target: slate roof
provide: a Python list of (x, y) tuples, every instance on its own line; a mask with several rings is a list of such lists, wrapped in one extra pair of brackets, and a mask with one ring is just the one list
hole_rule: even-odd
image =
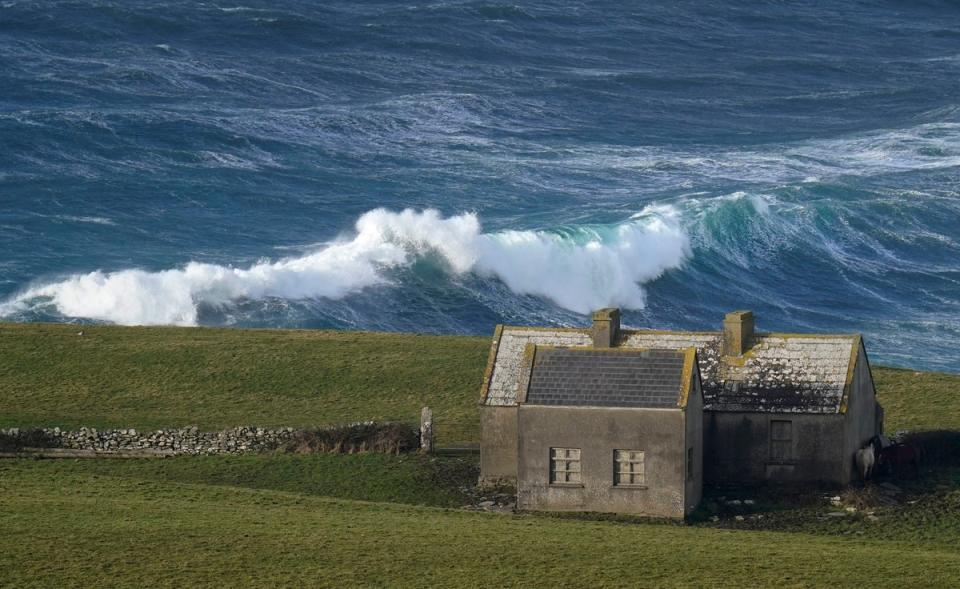
[(526, 396), (525, 404), (542, 405), (652, 408), (676, 408), (685, 401), (685, 382), (692, 376), (684, 371), (686, 354), (675, 350), (606, 350), (546, 347), (536, 346)]
[[(726, 358), (721, 355), (722, 332), (681, 332), (623, 329), (616, 348), (675, 349), (695, 347), (697, 351), (705, 410), (787, 413), (838, 413), (844, 410), (844, 400), (850, 386), (852, 373), (861, 344), (858, 335), (836, 335), (757, 333), (750, 348), (742, 357)], [(482, 405), (509, 406), (516, 404), (524, 348), (529, 344), (589, 348), (592, 344), (589, 328), (540, 328), (499, 326), (496, 331), (482, 394)]]

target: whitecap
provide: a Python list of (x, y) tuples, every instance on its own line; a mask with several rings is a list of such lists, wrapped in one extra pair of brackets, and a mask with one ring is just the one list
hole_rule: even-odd
[(689, 240), (677, 222), (678, 212), (670, 206), (649, 207), (625, 223), (611, 226), (582, 226), (559, 231), (516, 230), (482, 234), (478, 217), (472, 212), (445, 218), (434, 210), (393, 212), (382, 208), (369, 211), (356, 220), (354, 237), (331, 242), (309, 254), (273, 261), (262, 261), (244, 269), (192, 261), (183, 267), (154, 272), (138, 269), (77, 274), (59, 281), (34, 286), (0, 305), (0, 317), (34, 307), (51, 306), (63, 316), (107, 321), (127, 325), (196, 325), (199, 305), (225, 306), (237, 300), (275, 298), (291, 300), (317, 298), (339, 299), (368, 287), (390, 283), (386, 270), (408, 266), (425, 253), (437, 253), (451, 274), (473, 273), (499, 280), (515, 293), (539, 296), (578, 314), (611, 304), (638, 310), (646, 304), (642, 284), (655, 279), (668, 270), (680, 266), (690, 254)]
[(82, 223), (87, 223), (103, 225), (115, 225), (114, 221), (106, 217), (88, 216), (60, 215), (55, 215), (53, 218), (66, 221)]

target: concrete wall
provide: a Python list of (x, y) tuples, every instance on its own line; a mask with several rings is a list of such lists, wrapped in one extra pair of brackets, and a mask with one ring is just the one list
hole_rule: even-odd
[(480, 484), (491, 485), (501, 483), (514, 484), (517, 478), (517, 461), (518, 453), (517, 416), (518, 408), (514, 406), (480, 406), (481, 443), (481, 463)]
[(857, 361), (850, 393), (847, 403), (847, 410), (845, 416), (844, 458), (845, 464), (845, 478), (844, 483), (860, 480), (860, 475), (857, 471), (855, 461), (855, 452), (862, 447), (875, 435), (881, 433), (877, 417), (877, 403), (873, 381), (864, 347), (861, 345), (858, 351)]
[[(685, 497), (685, 464), (686, 442), (684, 414), (681, 410), (535, 406), (522, 405), (518, 414), (519, 439), (518, 492), (518, 508), (530, 510), (584, 511), (631, 513), (670, 517), (683, 517), (687, 511)], [(549, 481), (551, 447), (581, 448), (582, 486), (552, 486)], [(615, 487), (613, 483), (614, 449), (641, 450), (645, 452), (645, 488)]]
[[(844, 415), (720, 412), (704, 411), (704, 476), (706, 484), (748, 484), (768, 481), (791, 482), (814, 482), (845, 484), (847, 471), (843, 457), (844, 445)], [(771, 420), (788, 420), (792, 422), (792, 437), (791, 460), (771, 461), (770, 424)]]

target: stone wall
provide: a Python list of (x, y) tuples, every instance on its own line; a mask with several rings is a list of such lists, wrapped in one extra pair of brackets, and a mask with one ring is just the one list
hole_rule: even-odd
[[(0, 446), (7, 446), (1, 450), (18, 450), (24, 448), (56, 448), (81, 451), (129, 453), (157, 453), (183, 455), (237, 454), (268, 451), (286, 447), (308, 434), (313, 434), (322, 430), (312, 429), (241, 427), (214, 432), (199, 431), (197, 427), (143, 431), (134, 429), (100, 429), (84, 427), (74, 431), (66, 431), (59, 428), (12, 429), (0, 430)], [(341, 427), (370, 428), (372, 422)]]

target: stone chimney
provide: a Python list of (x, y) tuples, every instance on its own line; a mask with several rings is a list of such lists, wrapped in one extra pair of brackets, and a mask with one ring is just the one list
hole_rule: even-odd
[(723, 356), (741, 356), (751, 347), (754, 333), (754, 317), (752, 312), (748, 310), (738, 310), (726, 314), (723, 323)]
[(593, 312), (592, 317), (593, 324), (591, 334), (594, 348), (608, 348), (616, 346), (620, 330), (620, 310), (617, 308), (605, 308)]

